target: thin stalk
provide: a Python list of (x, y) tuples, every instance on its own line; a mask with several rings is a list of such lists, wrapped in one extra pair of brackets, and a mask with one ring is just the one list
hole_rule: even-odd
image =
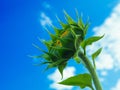
[(96, 71), (88, 58), (81, 52), (80, 51), (78, 55), (82, 60), (82, 61), (85, 65), (91, 75), (91, 76), (93, 80), (94, 85), (96, 89), (97, 90), (102, 90), (102, 87), (98, 78), (98, 76), (96, 72)]

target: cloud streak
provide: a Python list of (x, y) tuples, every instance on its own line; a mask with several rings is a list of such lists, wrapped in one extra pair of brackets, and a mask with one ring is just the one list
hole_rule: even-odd
[(43, 1), (42, 6), (47, 9), (51, 9), (51, 6), (48, 2), (44, 2)]
[(43, 27), (48, 26), (50, 26), (52, 23), (52, 21), (43, 11), (40, 15), (40, 23)]

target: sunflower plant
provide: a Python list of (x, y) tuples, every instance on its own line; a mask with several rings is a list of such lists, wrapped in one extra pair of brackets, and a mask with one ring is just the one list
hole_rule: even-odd
[[(34, 56), (34, 58), (43, 58), (46, 60), (41, 64), (47, 64), (46, 70), (54, 67), (58, 68), (59, 71), (62, 77), (64, 76), (63, 73), (63, 71), (67, 65), (68, 61), (72, 58), (74, 60), (78, 63), (82, 63), (87, 69), (89, 73), (84, 73), (73, 76), (67, 79), (60, 82), (58, 83), (60, 84), (72, 86), (80, 86), (78, 87), (83, 88), (88, 87), (92, 89), (90, 90), (102, 90), (102, 88), (96, 72), (95, 60), (96, 58), (100, 53), (102, 49), (103, 48), (100, 48), (91, 55), (92, 59), (92, 61), (90, 61), (86, 53), (86, 47), (99, 40), (104, 36), (94, 36), (87, 38), (86, 37), (87, 31), (89, 27), (89, 23), (88, 21), (85, 25), (83, 22), (82, 18), (78, 16), (78, 12), (77, 15), (78, 21), (76, 22), (64, 11), (65, 16), (67, 23), (63, 23), (59, 18), (57, 18), (59, 22), (62, 27), (63, 28), (58, 28), (52, 25), (53, 30), (54, 28), (55, 34), (53, 34), (47, 30), (51, 38), (52, 39), (47, 41), (45, 40), (41, 40), (47, 48), (47, 51), (43, 50), (39, 47), (35, 45), (34, 46), (39, 49), (39, 50), (43, 52), (43, 54), (39, 56)], [(92, 83), (93, 81), (93, 85)]]

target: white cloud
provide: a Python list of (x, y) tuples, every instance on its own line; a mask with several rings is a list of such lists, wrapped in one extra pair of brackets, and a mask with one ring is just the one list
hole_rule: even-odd
[(41, 20), (40, 18), (40, 24), (43, 26), (50, 26), (52, 23), (52, 21), (43, 11), (40, 16)]
[(99, 77), (100, 82), (104, 82), (105, 79), (103, 77)]
[(104, 71), (104, 69), (101, 73), (102, 76), (106, 76), (107, 75), (107, 71)]
[(107, 54), (104, 50), (101, 55), (98, 57), (98, 61), (96, 61), (96, 65), (98, 70), (105, 70), (103, 69), (108, 70), (113, 69), (113, 66), (114, 64), (112, 56), (108, 53)]
[(120, 79), (119, 79), (115, 87), (112, 87), (111, 90), (120, 90)]
[(100, 40), (100, 41), (93, 44), (92, 47), (88, 47), (88, 51), (90, 55), (91, 53), (91, 51), (94, 50), (98, 49), (99, 47), (103, 47), (103, 50), (99, 57), (98, 57), (96, 61), (96, 65), (98, 70), (112, 70), (110, 69), (119, 70), (120, 68), (120, 2), (113, 10), (110, 16), (104, 21), (102, 25), (94, 28), (93, 30), (95, 34), (93, 35), (101, 35), (105, 34), (104, 38)]
[(44, 8), (49, 9), (51, 8), (51, 5), (47, 2), (43, 2), (42, 5)]
[[(58, 70), (56, 69), (54, 73), (49, 75), (48, 78), (54, 82), (50, 85), (50, 88), (57, 90), (72, 90), (73, 86), (68, 86), (57, 84), (57, 83), (61, 81), (61, 76)], [(73, 67), (68, 67), (64, 69), (63, 74), (64, 76), (62, 80), (63, 80), (71, 76), (74, 76), (75, 74), (75, 68)]]

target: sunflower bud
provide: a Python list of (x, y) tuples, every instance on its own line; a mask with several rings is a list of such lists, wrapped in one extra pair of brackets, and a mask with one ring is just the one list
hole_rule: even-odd
[(54, 67), (58, 67), (59, 70), (62, 75), (63, 69), (64, 69), (66, 65), (68, 60), (74, 56), (79, 49), (80, 45), (80, 44), (84, 39), (88, 25), (89, 25), (88, 22), (85, 26), (84, 24), (85, 23), (83, 23), (81, 18), (77, 20), (79, 21), (77, 22), (76, 22), (64, 11), (65, 16), (67, 20), (67, 23), (66, 24), (60, 21), (60, 19), (57, 20), (61, 23), (62, 29), (56, 28), (54, 25), (53, 28), (55, 32), (55, 34), (53, 34), (49, 32), (50, 37), (51, 35), (51, 40), (49, 41), (43, 41), (43, 42), (46, 46), (48, 50), (49, 51), (44, 51), (43, 50), (44, 54), (40, 56), (46, 60), (44, 63), (45, 65), (47, 62), (48, 66), (47, 69)]

